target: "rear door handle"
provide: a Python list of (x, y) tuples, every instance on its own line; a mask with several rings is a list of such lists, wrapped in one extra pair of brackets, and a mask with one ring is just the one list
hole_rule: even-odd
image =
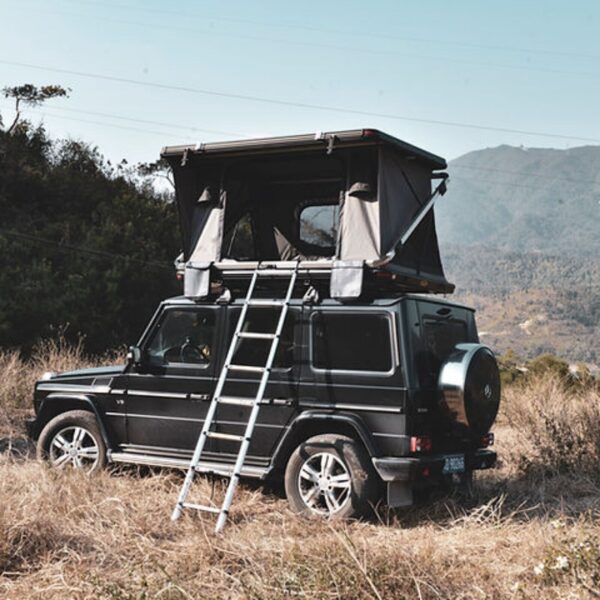
[(195, 401), (208, 401), (212, 398), (210, 394), (190, 394), (190, 399), (194, 400)]

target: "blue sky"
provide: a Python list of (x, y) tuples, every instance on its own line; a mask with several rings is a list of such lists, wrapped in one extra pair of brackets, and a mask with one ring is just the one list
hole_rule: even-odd
[[(33, 120), (43, 119), (52, 135), (80, 138), (93, 143), (111, 160), (148, 161), (157, 158), (162, 145), (258, 136), (365, 127), (376, 127), (451, 159), (471, 150), (503, 144), (565, 148), (600, 141), (600, 4), (596, 1), (420, 1), (266, 1), (52, 0), (0, 0), (0, 86), (29, 82), (38, 84), (57, 83), (73, 88), (70, 100), (54, 100), (43, 110), (28, 113)], [(214, 92), (389, 115), (385, 117), (218, 96)], [(49, 70), (56, 69), (137, 81), (129, 83)], [(479, 125), (492, 130), (444, 125), (417, 120)], [(191, 88), (195, 92), (147, 86), (142, 83)], [(6, 122), (13, 114), (4, 100), (0, 108)], [(494, 128), (539, 132), (547, 136), (493, 130)]]

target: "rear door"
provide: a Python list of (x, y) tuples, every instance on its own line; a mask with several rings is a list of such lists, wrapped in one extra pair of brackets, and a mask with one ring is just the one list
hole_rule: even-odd
[[(249, 450), (248, 459), (258, 465), (267, 464), (275, 446), (285, 431), (295, 411), (299, 374), (299, 358), (302, 340), (301, 306), (290, 306), (271, 373), (269, 377), (264, 397), (269, 403), (261, 407)], [(244, 365), (265, 366), (271, 341), (243, 338), (238, 341), (232, 363)], [(257, 373), (248, 373), (230, 370), (222, 395), (249, 398), (255, 398), (261, 375)], [(243, 331), (274, 334), (281, 308), (253, 307), (248, 309)], [(248, 420), (249, 410), (246, 406), (220, 405), (217, 414), (218, 430), (228, 433), (243, 434)], [(223, 356), (227, 351), (240, 315), (241, 305), (226, 306), (226, 337), (223, 341)], [(232, 459), (237, 455), (240, 443), (217, 440), (219, 452)]]

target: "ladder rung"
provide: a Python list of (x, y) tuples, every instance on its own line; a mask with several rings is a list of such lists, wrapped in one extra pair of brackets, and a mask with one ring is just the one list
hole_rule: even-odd
[(185, 508), (197, 510), (206, 512), (217, 513), (217, 514), (221, 512), (221, 508), (214, 507), (205, 505), (189, 503), (183, 503), (183, 507)]
[(216, 399), (221, 404), (230, 405), (234, 405), (252, 407), (257, 401), (253, 398), (247, 398), (226, 396), (222, 396)]
[(250, 339), (274, 339), (278, 336), (273, 333), (246, 332), (239, 332), (238, 335), (239, 338)]
[(218, 432), (210, 431), (206, 433), (206, 436), (210, 438), (242, 442), (245, 438), (241, 435), (224, 433)]
[(288, 269), (266, 268), (258, 268), (258, 276), (274, 276), (291, 277), (294, 271), (293, 269)]
[(261, 367), (248, 365), (243, 365), (231, 364), (227, 367), (232, 370), (243, 371), (248, 372), (263, 373), (266, 369), (265, 367)]
[(264, 307), (280, 307), (286, 305), (284, 300), (260, 299), (251, 299), (247, 301), (249, 306)]

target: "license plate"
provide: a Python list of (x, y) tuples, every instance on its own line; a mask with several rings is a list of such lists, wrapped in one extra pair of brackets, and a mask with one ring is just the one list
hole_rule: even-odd
[(461, 455), (453, 455), (445, 457), (444, 459), (443, 474), (461, 473), (465, 471), (465, 460), (464, 455), (460, 454)]

